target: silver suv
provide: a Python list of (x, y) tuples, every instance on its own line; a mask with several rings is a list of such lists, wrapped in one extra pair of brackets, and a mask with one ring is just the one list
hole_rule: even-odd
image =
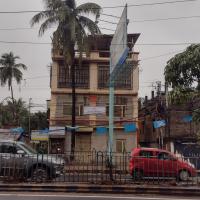
[(57, 155), (39, 154), (36, 151), (26, 144), (22, 142), (16, 141), (11, 141), (1, 140), (0, 143), (0, 175), (6, 177), (10, 176), (13, 177), (21, 178), (30, 179), (34, 181), (40, 182), (53, 179), (62, 174), (64, 170), (64, 165), (65, 163), (63, 158)]

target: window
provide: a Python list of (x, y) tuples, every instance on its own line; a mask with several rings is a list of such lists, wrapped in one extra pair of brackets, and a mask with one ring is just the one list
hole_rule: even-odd
[(5, 144), (1, 144), (0, 147), (0, 153), (7, 153), (16, 154), (17, 153), (17, 149), (15, 145), (6, 143)]
[(69, 81), (67, 77), (69, 77), (69, 68), (62, 65), (59, 65), (58, 78), (58, 87), (62, 88), (63, 87), (67, 87), (67, 86), (69, 83)]
[(89, 65), (84, 65), (80, 67), (76, 67), (75, 77), (76, 85), (77, 88), (89, 88)]
[(172, 157), (167, 153), (165, 152), (162, 152), (158, 153), (158, 159), (161, 160), (168, 160)]
[(110, 56), (110, 52), (108, 51), (99, 51), (99, 57), (109, 58)]
[(99, 66), (98, 69), (98, 88), (101, 89), (108, 88), (109, 84), (108, 82), (109, 80), (109, 66)]
[(126, 140), (122, 139), (118, 139), (117, 141), (116, 139), (116, 152), (118, 153), (122, 153), (126, 152)]
[[(72, 105), (71, 104), (65, 105), (67, 104), (63, 105), (63, 115), (68, 116), (72, 115)], [(82, 116), (83, 114), (83, 105), (76, 105), (76, 116)]]
[(141, 150), (139, 156), (147, 158), (149, 158), (153, 157), (153, 152), (151, 151), (146, 151), (142, 150), (142, 152)]
[[(122, 71), (124, 72), (119, 73), (119, 74), (115, 82), (115, 88), (118, 89), (124, 90), (125, 89), (127, 90), (132, 89), (133, 85), (133, 69), (131, 68), (126, 68)], [(98, 88), (101, 89), (108, 88), (109, 84), (109, 66), (107, 65), (98, 66)]]
[(120, 73), (119, 74), (116, 81), (116, 89), (128, 89), (128, 90), (133, 88), (133, 69), (126, 68)]
[[(124, 105), (115, 105), (114, 108), (114, 117), (125, 117), (126, 111), (126, 106)], [(106, 106), (106, 116), (109, 116), (109, 106)]]
[[(82, 65), (81, 67), (75, 66), (75, 83), (77, 88), (89, 88), (89, 65)], [(71, 70), (69, 66), (65, 66), (61, 63), (59, 64), (58, 75), (58, 87), (61, 88), (71, 88)]]
[(63, 105), (63, 115), (71, 115), (72, 113), (72, 106), (70, 105)]

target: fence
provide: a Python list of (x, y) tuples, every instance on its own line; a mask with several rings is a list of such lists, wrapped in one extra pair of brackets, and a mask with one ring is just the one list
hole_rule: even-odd
[(189, 158), (178, 157), (178, 159), (173, 159), (153, 157), (144, 156), (136, 157), (132, 157), (130, 153), (122, 153), (124, 154), (113, 153), (111, 158), (107, 152), (99, 152), (94, 151), (90, 152), (74, 152), (72, 155), (70, 152), (60, 155), (45, 155), (37, 154), (29, 155), (7, 154), (0, 154), (0, 181), (7, 181), (40, 182), (68, 182), (91, 183), (95, 183), (104, 184), (112, 182), (117, 183), (115, 184), (150, 183), (155, 184), (168, 183), (172, 181), (179, 181), (179, 183), (197, 185), (200, 183), (200, 178), (198, 175), (198, 170), (200, 170), (200, 157), (187, 157)]

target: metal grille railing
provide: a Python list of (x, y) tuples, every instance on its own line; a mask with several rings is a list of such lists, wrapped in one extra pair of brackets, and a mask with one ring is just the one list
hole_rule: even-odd
[(137, 183), (157, 184), (175, 182), (179, 184), (195, 185), (199, 185), (200, 181), (200, 174), (198, 173), (200, 169), (200, 157), (190, 157), (186, 158), (180, 157), (176, 160), (159, 159), (156, 157), (131, 157), (130, 153), (113, 153), (111, 157), (107, 152), (93, 151), (89, 152), (75, 152), (71, 155), (71, 151), (61, 155), (56, 154), (52, 155), (47, 155), (37, 154), (29, 155), (7, 154), (0, 154), (0, 181), (8, 181), (41, 182), (68, 182), (91, 183), (104, 183), (112, 182), (121, 184), (130, 183), (128, 184)]

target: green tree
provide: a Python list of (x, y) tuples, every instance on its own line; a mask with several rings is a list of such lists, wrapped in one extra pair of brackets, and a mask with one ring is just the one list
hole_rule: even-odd
[(168, 102), (173, 105), (180, 104), (178, 105), (183, 104), (192, 103), (196, 98), (200, 98), (200, 93), (194, 88), (185, 88), (180, 86), (176, 86), (178, 87), (173, 88), (173, 90), (169, 92), (168, 98)]
[[(100, 30), (97, 25), (97, 21), (100, 15), (101, 8), (98, 4), (92, 3), (86, 3), (76, 6), (76, 0), (44, 0), (46, 10), (37, 14), (32, 18), (31, 23), (32, 26), (42, 21), (42, 23), (39, 31), (39, 35), (43, 35), (43, 33), (53, 25), (57, 25), (56, 31), (53, 34), (52, 42), (55, 49), (63, 51), (64, 60), (66, 66), (70, 66), (71, 71), (72, 91), (72, 126), (76, 127), (75, 114), (75, 64), (74, 66), (75, 58), (75, 45), (77, 48), (78, 52), (80, 52), (80, 61), (82, 56), (82, 52), (88, 51), (89, 34), (93, 36), (96, 34), (100, 34)], [(72, 130), (72, 152), (74, 149), (75, 137), (74, 130)], [(95, 16), (95, 21), (94, 21), (87, 16)]]
[(21, 71), (21, 69), (25, 70), (28, 68), (22, 63), (16, 63), (16, 60), (20, 58), (19, 57), (14, 55), (11, 51), (10, 53), (6, 53), (1, 56), (0, 61), (0, 78), (1, 86), (6, 86), (4, 85), (8, 84), (8, 87), (11, 92), (11, 97), (14, 105), (13, 85), (13, 80), (14, 80), (18, 83), (16, 84), (20, 84), (21, 80), (22, 80), (23, 74)]
[(164, 72), (166, 83), (168, 83), (168, 85), (174, 87), (172, 88), (179, 87), (190, 88), (194, 85), (196, 84), (197, 85), (196, 89), (200, 90), (200, 44), (193, 44), (195, 45), (190, 45), (185, 51), (176, 55), (168, 61)]
[[(7, 100), (5, 104), (2, 103), (0, 106), (0, 118), (1, 120), (0, 124), (3, 126), (9, 125), (19, 126), (23, 126), (23, 123), (24, 119), (28, 118), (28, 110), (24, 101), (21, 98), (17, 100), (14, 99), (14, 105), (12, 100)], [(15, 123), (13, 123), (13, 115), (11, 114), (13, 110), (13, 104), (15, 108)]]

